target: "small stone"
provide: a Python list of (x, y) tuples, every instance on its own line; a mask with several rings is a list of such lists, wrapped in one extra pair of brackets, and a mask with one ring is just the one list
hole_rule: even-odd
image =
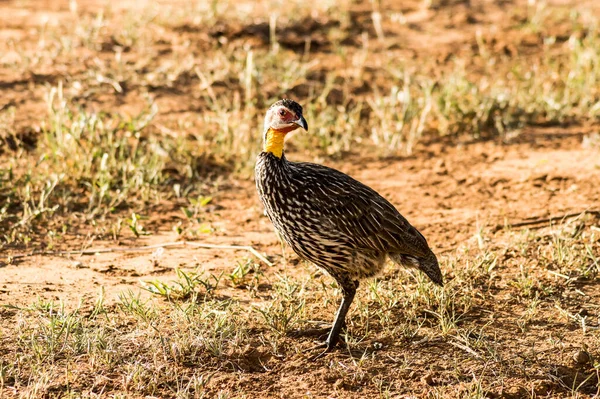
[(333, 385), (336, 390), (344, 388), (344, 380), (342, 378), (338, 378)]
[(573, 358), (573, 359), (577, 364), (581, 365), (585, 365), (591, 362), (592, 358), (590, 354), (586, 351), (582, 350), (579, 350), (574, 353)]
[(506, 388), (503, 393), (507, 397), (525, 397), (525, 396), (528, 392), (526, 389), (520, 386), (512, 386), (507, 388)]
[(437, 162), (433, 169), (436, 174), (441, 175), (446, 175), (448, 174), (448, 170), (444, 161), (445, 160), (441, 160)]
[(432, 386), (435, 384), (433, 374), (431, 373), (427, 373), (422, 379), (423, 382), (430, 386)]
[(537, 395), (543, 396), (547, 396), (549, 394), (551, 390), (551, 386), (548, 381), (537, 381), (533, 382), (532, 387), (533, 392)]

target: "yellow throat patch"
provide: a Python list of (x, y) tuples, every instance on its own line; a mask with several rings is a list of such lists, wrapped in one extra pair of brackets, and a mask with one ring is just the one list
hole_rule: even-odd
[(278, 158), (282, 157), (285, 136), (286, 136), (287, 132), (278, 131), (278, 130), (269, 129), (266, 134), (266, 138), (264, 146), (264, 152), (270, 152)]

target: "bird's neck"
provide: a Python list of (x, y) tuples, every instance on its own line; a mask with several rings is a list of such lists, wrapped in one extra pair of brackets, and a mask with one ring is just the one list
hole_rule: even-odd
[(285, 136), (287, 132), (280, 131), (272, 129), (270, 129), (265, 133), (264, 150), (266, 152), (271, 153), (278, 158), (282, 157)]

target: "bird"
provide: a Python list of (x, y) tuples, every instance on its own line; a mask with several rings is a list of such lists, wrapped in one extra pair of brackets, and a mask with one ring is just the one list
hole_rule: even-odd
[(274, 226), (277, 233), (299, 257), (314, 264), (335, 279), (342, 293), (342, 299), (325, 342), (317, 346), (325, 349), (317, 358), (333, 350), (339, 341), (340, 333), (345, 324), (346, 316), (361, 281), (381, 273), (388, 257), (397, 264), (418, 269), (426, 274), (436, 285), (443, 286), (443, 278), (436, 256), (430, 248), (424, 236), (404, 218), (391, 203), (370, 187), (335, 169), (315, 163), (288, 161), (284, 152), (284, 141), (287, 134), (300, 128), (308, 132), (308, 124), (303, 115), (303, 107), (295, 101), (285, 98), (272, 104), (266, 112), (263, 131), (263, 150), (257, 157), (255, 168), (255, 179), (258, 195), (264, 207), (265, 213)]

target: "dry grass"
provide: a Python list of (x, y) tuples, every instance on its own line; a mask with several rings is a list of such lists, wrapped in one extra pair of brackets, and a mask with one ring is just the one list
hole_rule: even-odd
[[(0, 250), (64, 247), (75, 233), (116, 241), (146, 234), (143, 217), (164, 208), (181, 210), (183, 222), (167, 226), (185, 237), (212, 230), (198, 214), (211, 203), (211, 195), (227, 176), (248, 177), (259, 147), (263, 110), (274, 100), (287, 95), (303, 103), (311, 134), (295, 136), (290, 148), (304, 158), (335, 160), (348, 153), (366, 152), (381, 157), (424, 153), (428, 143), (445, 139), (450, 146), (483, 139), (511, 142), (527, 126), (597, 125), (600, 117), (600, 32), (593, 14), (538, 3), (513, 9), (502, 26), (467, 33), (466, 48), (451, 48), (440, 62), (430, 53), (414, 56), (397, 44), (409, 23), (398, 9), (380, 13), (380, 2), (320, 2), (310, 9), (301, 2), (288, 1), (286, 9), (276, 13), (267, 1), (256, 4), (219, 1), (92, 10), (71, 2), (60, 23), (49, 21), (34, 24), (22, 40), (8, 40), (1, 44), (2, 68), (15, 76), (31, 76), (31, 103), (44, 110), (40, 119), (17, 113), (17, 96), (0, 109)], [(598, 230), (592, 217), (584, 217), (540, 230), (482, 230), (477, 237), (441, 258), (448, 283), (443, 290), (432, 286), (422, 277), (395, 270), (364, 284), (347, 320), (346, 347), (334, 358), (307, 365), (305, 353), (324, 321), (311, 319), (325, 310), (333, 315), (339, 296), (338, 288), (311, 268), (296, 276), (271, 276), (251, 259), (231, 265), (230, 272), (218, 275), (177, 270), (177, 281), (150, 280), (143, 284), (153, 297), (149, 300), (132, 291), (123, 293), (116, 305), (105, 306), (102, 290), (94, 303), (69, 304), (41, 299), (27, 307), (2, 304), (0, 316), (14, 322), (0, 325), (0, 397), (185, 397), (253, 398), (262, 393), (261, 385), (278, 386), (281, 372), (323, 367), (325, 385), (334, 396), (403, 397), (419, 391), (430, 398), (543, 397), (588, 397), (599, 394), (600, 362), (595, 358), (557, 363), (579, 351), (600, 355), (597, 293), (600, 266)], [(427, 0), (419, 5), (433, 11), (445, 6)], [(597, 147), (597, 137), (589, 136), (588, 145)]]
[[(431, 388), (429, 397), (489, 397), (494, 393), (511, 392), (513, 375), (539, 376), (530, 380), (528, 391), (512, 392), (520, 397), (546, 397), (571, 392), (573, 398), (598, 393), (599, 362), (593, 359), (553, 369), (551, 358), (569, 357), (581, 350), (592, 352), (600, 347), (598, 318), (592, 316), (598, 296), (590, 291), (600, 272), (598, 233), (584, 220), (537, 231), (505, 231), (505, 245), (477, 245), (477, 239), (441, 259), (448, 283), (443, 290), (432, 286), (422, 277), (394, 269), (365, 285), (351, 311), (341, 358), (328, 364), (340, 395), (345, 389), (372, 392), (373, 382), (381, 388), (380, 397), (411, 392), (397, 379), (424, 379)], [(301, 364), (308, 368), (320, 367), (320, 363), (306, 363), (304, 351), (312, 342), (300, 333), (316, 328), (310, 316), (323, 307), (333, 312), (340, 294), (327, 278), (311, 275), (305, 280), (287, 276), (265, 277), (259, 265), (250, 261), (234, 268), (228, 276), (179, 272), (175, 282), (149, 281), (145, 287), (157, 297), (146, 300), (131, 291), (122, 293), (117, 304), (106, 308), (101, 290), (95, 302), (67, 309), (62, 302), (38, 301), (25, 308), (6, 306), (2, 312), (16, 322), (13, 326), (4, 325), (1, 330), (0, 390), (9, 395), (18, 391), (20, 396), (105, 395), (112, 393), (176, 397), (252, 397), (261, 388), (232, 383), (225, 392), (208, 383), (215, 375), (234, 377), (238, 373), (268, 373), (282, 363)], [(539, 342), (535, 331), (548, 328), (549, 334)], [(411, 376), (425, 366), (426, 376)], [(442, 362), (435, 348), (440, 348), (445, 354)], [(393, 375), (380, 371), (392, 367), (395, 371)], [(244, 305), (250, 297), (257, 305)], [(556, 313), (555, 319), (548, 319), (548, 312)]]
[[(600, 114), (600, 37), (597, 20), (587, 14), (538, 4), (523, 15), (515, 13), (507, 42), (499, 33), (477, 31), (473, 50), (451, 57), (444, 65), (422, 65), (422, 59), (406, 59), (402, 52), (387, 49), (395, 39), (377, 40), (368, 35), (370, 21), (365, 21), (365, 34), (355, 36), (364, 15), (345, 4), (340, 7), (326, 3), (314, 12), (295, 4), (287, 15), (274, 15), (249, 25), (243, 8), (234, 12), (227, 2), (215, 2), (210, 6), (150, 6), (120, 13), (110, 8), (91, 13), (79, 11), (74, 4), (65, 18), (73, 23), (38, 25), (32, 39), (3, 45), (14, 55), (7, 67), (17, 75), (45, 76), (36, 92), (42, 92), (48, 115), (40, 121), (34, 151), (14, 138), (20, 134), (12, 105), (0, 111), (4, 141), (16, 147), (16, 154), (0, 163), (0, 197), (3, 203), (0, 220), (5, 229), (2, 245), (30, 242), (29, 235), (48, 223), (53, 216), (81, 212), (83, 219), (111, 214), (126, 215), (183, 193), (194, 198), (205, 193), (198, 181), (207, 181), (207, 170), (217, 163), (227, 170), (247, 174), (260, 147), (259, 129), (265, 107), (280, 96), (291, 95), (305, 105), (312, 134), (294, 139), (294, 148), (315, 155), (336, 157), (359, 145), (381, 155), (412, 152), (424, 138), (449, 135), (509, 139), (525, 126), (596, 122)], [(526, 40), (535, 42), (536, 51), (520, 48)], [(189, 99), (188, 107), (172, 104), (179, 97)], [(132, 105), (119, 112), (122, 101)]]

